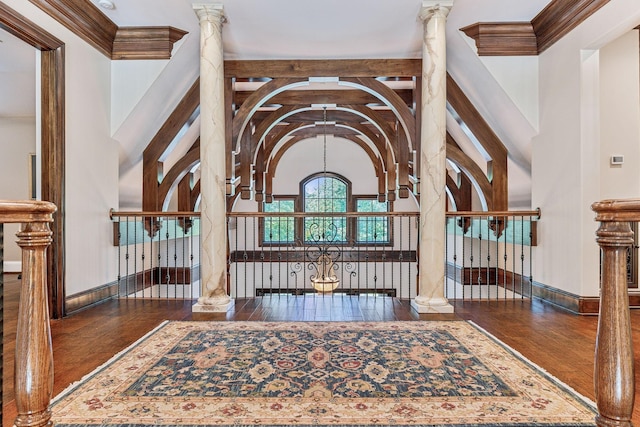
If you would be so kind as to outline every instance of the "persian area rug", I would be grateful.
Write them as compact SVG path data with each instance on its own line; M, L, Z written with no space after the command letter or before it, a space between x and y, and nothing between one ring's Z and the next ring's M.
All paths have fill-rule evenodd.
M358 323L319 322L167 322L58 397L53 406L53 421L58 426L137 426L160 425L185 426L367 426L371 425L454 426L593 426L595 414L592 405L473 325L463 321Z

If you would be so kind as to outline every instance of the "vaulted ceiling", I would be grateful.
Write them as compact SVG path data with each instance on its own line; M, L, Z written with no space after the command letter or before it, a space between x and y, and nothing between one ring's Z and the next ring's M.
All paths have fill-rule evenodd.
M238 0L223 2L228 22L223 27L225 60L396 59L420 58L423 28L418 15L422 2L418 0L349 0L326 0L320 3L303 2L294 0ZM527 177L530 167L530 138L536 131L478 60L472 36L480 49L502 49L513 47L511 41L495 37L494 27L478 26L479 22L519 22L516 30L523 34L523 52L531 54L531 39L535 41L537 33L532 20L549 4L549 0L530 0L523 2L508 0L457 0L447 21L448 67L453 80L459 81L462 90L478 108L476 113L487 120L487 125L504 143L509 154L509 166ZM115 9L98 8L113 27L114 35L117 28L160 26L182 30L171 34L177 41L171 66L188 82L197 76L199 26L190 0L113 0ZM151 130L128 127L124 124L113 136L121 142L121 179L135 165L142 163L143 149L161 125L149 122ZM353 129L359 124L352 115L363 114L349 97L349 103L342 106L342 114L330 117L340 124L340 130L333 129L348 139L366 133L366 129ZM3 49L14 48L10 72L30 67L25 59L31 57L32 49L1 32L0 39L7 39L11 43L0 43L0 58L7 58ZM394 79L372 84L384 84L393 90L410 110L414 106L416 86L411 79L403 82L397 75L388 75ZM317 122L319 118L300 109L300 105L310 106L313 102L296 103L290 98L285 101L272 101L282 108L297 111L287 121L272 119L282 127L304 122ZM234 89L234 108L238 108L251 92L265 84L256 73L257 79L239 78ZM170 80L156 83L152 89L177 104L186 91ZM370 156L374 164L379 157L379 170L387 170L388 155L375 146L374 136L368 137ZM105 48L99 40L91 43L110 57L118 59L115 46ZM450 111L450 126L457 127L459 118L455 111ZM500 111L499 118L485 107L483 100L490 99L493 111ZM414 165L407 163L401 181L408 185L406 174ZM268 118L271 106L253 118ZM289 136L300 136L311 131L293 130ZM414 135L407 134L409 147L415 148ZM44 5L55 2L49 0L31 0L36 4ZM538 19L540 28L550 34L543 19ZM238 175L251 173L252 169L238 169ZM129 119L137 123L142 123L134 112ZM383 121L389 124L400 117L387 117ZM572 4L587 4L587 0L571 0ZM10 65L0 60L0 72ZM372 104L369 100L360 99L362 106ZM254 149L250 153L255 157L259 152ZM10 98L2 96L0 104ZM369 118L377 113L365 112ZM124 30L117 34L132 35ZM97 6L100 0L89 0ZM397 152L392 157L407 155ZM458 30L465 27L467 35ZM79 4L88 0L73 0ZM121 191L127 193L126 183Z

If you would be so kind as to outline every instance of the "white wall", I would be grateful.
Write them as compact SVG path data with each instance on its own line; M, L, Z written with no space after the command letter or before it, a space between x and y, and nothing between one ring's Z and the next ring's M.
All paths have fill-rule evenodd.
M167 60L120 60L111 62L111 97L112 101L111 112L111 134L114 134L123 122L147 91L151 85L156 79L169 61Z
M600 113L600 48L633 28L640 20L640 3L634 0L618 0L606 4L596 13L539 56L540 90L539 135L533 140L532 185L532 205L542 208L542 218L538 230L538 246L535 253L534 280L579 295L596 297L599 293L599 251L595 241L596 224L590 205L601 198L601 152L600 129L605 126Z
M65 43L66 135L66 211L65 233L66 239L66 294L70 295L103 285L116 279L117 253L111 242L111 224L108 210L118 204L118 146L110 136L110 123L111 101L110 92L111 70L110 60L30 3L22 0L5 0L6 4L49 32Z
M601 126L600 165L601 171L600 198L628 198L640 196L640 114L640 47L638 30L632 30L600 49L600 108ZM610 155L624 155L624 165L610 165Z
M496 80L527 119L533 128L538 129L538 56L517 56L513 57L503 56L481 56L481 60ZM523 80L528 84L522 84Z
M0 200L26 200L30 199L29 184L29 153L35 153L36 130L34 117L14 118L0 117ZM15 234L20 227L16 224L5 224L4 229L4 271L21 272L21 249L14 243L16 239Z

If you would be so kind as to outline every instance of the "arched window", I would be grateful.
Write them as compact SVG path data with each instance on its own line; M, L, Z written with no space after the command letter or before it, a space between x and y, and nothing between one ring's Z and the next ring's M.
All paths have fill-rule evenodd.
M350 183L347 179L336 174L322 173L309 176L301 182L302 210L308 213L334 213L347 212L350 198ZM305 243L320 242L345 242L348 238L348 223L346 217L333 216L325 217L305 217L303 225Z
M273 245L288 245L298 242L311 245L328 243L366 245L391 245L391 228L390 218L383 216L366 216L366 213L380 213L389 211L390 205L386 202L379 202L375 195L352 195L351 181L336 173L320 172L307 177L300 182L299 195L275 195L270 203L263 203L261 208L263 212L276 213L304 212L312 215L303 218L290 216L269 216L261 220L260 244ZM313 216L314 213L325 213L338 214L344 212L363 212L362 216L348 218L340 215L322 216Z

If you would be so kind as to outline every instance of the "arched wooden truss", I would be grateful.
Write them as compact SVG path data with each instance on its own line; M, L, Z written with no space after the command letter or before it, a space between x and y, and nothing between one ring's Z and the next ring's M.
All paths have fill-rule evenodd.
M355 143L366 153L374 168L378 182L378 199L382 201L408 197L419 177L420 122L421 60L405 60L268 61L225 61L226 140L227 156L227 192L229 197L270 201L272 197L272 182L279 161L286 151L301 141L326 133ZM489 210L504 210L508 208L507 185L507 151L452 79L448 77L448 103L473 132L491 158L487 175L448 135L447 157L465 176L456 180L449 177L447 187L452 207L470 209L472 187ZM143 210L158 210L166 205L173 189L177 188L179 209L193 210L199 193L199 184L190 172L197 162L197 150L192 149L163 176L159 173L158 159L179 129L178 123L194 111L197 105L197 81L145 152L143 200ZM240 90L243 82L263 82L257 90ZM332 81L332 85L313 85L314 77ZM325 113L320 105L330 105L326 112L327 127L321 125ZM400 81L402 89L394 89L386 81Z

